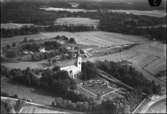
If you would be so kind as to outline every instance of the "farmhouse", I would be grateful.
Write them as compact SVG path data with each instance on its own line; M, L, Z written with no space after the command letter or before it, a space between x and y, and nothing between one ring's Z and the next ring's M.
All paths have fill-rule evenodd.
M70 7L76 8L80 5L79 4L74 2L70 2L72 3L68 3L72 6Z
M78 77L77 76L80 72L81 74L82 60L82 59L79 54L78 54L76 58L75 64L73 65L60 68L60 70L62 70L67 71L70 77L74 79Z
M45 48L42 48L38 50L42 53L46 53L47 51L46 52Z

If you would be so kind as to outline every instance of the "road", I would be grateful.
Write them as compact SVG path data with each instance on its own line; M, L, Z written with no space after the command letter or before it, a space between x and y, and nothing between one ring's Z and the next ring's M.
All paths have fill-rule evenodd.
M165 98L163 99L162 99L158 101L151 106L150 106L146 112L147 113L166 113L166 98Z
M144 102L139 105L133 112L134 113L166 113L166 95L162 95L164 96L153 96L150 101L147 101L147 103L144 103ZM145 100L146 102L146 99Z
M82 114L79 112L74 112L61 109L51 107L46 105L40 104L33 102L31 102L24 100L23 99L24 103L29 104L29 106L24 106L20 109L19 113L48 113L61 114L59 113L64 114L75 114L73 113L78 114ZM1 100L3 101L10 100L8 101L13 101L15 102L19 100L19 99L16 98L6 97L1 96Z

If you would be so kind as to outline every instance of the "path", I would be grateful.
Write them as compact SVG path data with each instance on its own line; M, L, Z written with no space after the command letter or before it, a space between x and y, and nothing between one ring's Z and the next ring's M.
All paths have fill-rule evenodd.
M147 101L145 104L144 102L139 105L134 111L133 113L166 113L166 95L162 95L164 96L153 96L151 99L151 101Z
M32 107L29 108L29 110L24 110L28 107L24 106L19 110L19 113L24 113L22 112L27 113L25 112L29 113L33 113L33 109L35 111L39 111L35 113L42 113L40 112L46 113L50 113L61 114L59 113L64 114L75 114L73 113L78 114L82 114L79 112L74 112L61 109L51 107L46 105L40 104L34 102L30 102L25 100L21 100L25 102L24 103L28 104ZM16 98L6 97L1 96L1 100L5 100L3 101L8 100L13 101L17 101L20 100ZM45 111L47 112L42 112Z

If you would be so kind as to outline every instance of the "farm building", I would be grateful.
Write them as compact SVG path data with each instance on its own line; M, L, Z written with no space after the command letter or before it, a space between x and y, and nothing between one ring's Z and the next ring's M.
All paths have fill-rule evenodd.
M72 6L70 7L76 8L80 5L79 4L74 2L70 2L72 3L68 3Z
M47 51L46 52L45 48L42 48L38 50L42 53L46 53Z

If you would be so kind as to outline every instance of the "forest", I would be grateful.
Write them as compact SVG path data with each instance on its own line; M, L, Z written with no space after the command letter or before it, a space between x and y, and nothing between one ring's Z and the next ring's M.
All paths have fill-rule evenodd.
M147 94L149 95L156 94L160 94L161 90L161 88L160 86L155 84L155 83L148 80L139 72L135 70L132 66L126 65L122 65L121 62L104 61L104 62L99 61L94 64L90 62L83 63L82 71L83 71L80 77L81 80L89 80L97 77L97 70L100 69L104 71L109 74L110 74L117 79L132 87L133 87L137 90Z
M72 13L64 11L56 12L56 13L52 11L50 12L40 10L40 8L45 6L62 7L71 7L67 4L63 6L62 5L61 3L56 5L51 4L47 3L28 2L27 3L21 2L17 3L13 2L10 2L5 4L1 3L1 23L11 23L9 22L18 23L30 23L36 25L45 25L48 27L32 27L30 28L24 27L18 30L19 29L13 30L5 30L1 28L1 37L9 37L19 35L31 34L35 34L39 32L45 32L68 31L73 32L90 31L95 30L91 27L81 26L66 26L54 25L54 23L57 18L66 17L86 17L94 19L99 19L100 21L99 26L97 30L98 30L121 33L145 36L147 38L151 40L157 40L166 43L166 37L165 30L166 32L166 27L151 28L147 29L140 28L140 27L145 26L151 26L162 25L166 24L166 17L156 18L157 17L142 16L130 14L122 13L106 12L99 10L96 12L76 12ZM89 3L88 8L89 10L89 6L93 5ZM82 6L80 7L84 7L86 8L87 6L80 5Z
M104 101L100 104L98 104L95 100L90 97L89 98L82 94L79 94L73 91L76 91L77 85L73 79L69 78L68 73L65 71L60 71L60 67L54 67L53 69L43 70L35 70L27 68L26 70L14 69L10 70L3 66L1 66L1 75L4 76L8 77L11 81L12 82L16 82L25 85L37 88L40 88L44 90L55 94L55 101L53 101L51 105L54 106L58 106L62 108L71 109L79 111L94 112L100 111L101 112L118 112L123 113L127 109L131 111L135 109L138 104L143 100L143 98L150 96L154 94L161 94L161 87L153 82L148 81L142 74L138 72L133 68L129 66L123 65L119 63L104 61L106 62L98 62L94 64L90 62L83 63L82 72L80 76L79 76L81 80L89 80L95 78L97 78L96 74L97 72L97 68L101 69L110 74L121 81L135 88L134 89L134 90L128 92L123 99L116 99L112 101ZM41 78L37 78L34 74L38 74L38 72L42 72L42 76ZM111 106L113 103L113 109L112 109L108 107L109 103ZM121 105L115 106L114 103L121 103ZM128 108L127 106L129 103ZM106 104L106 106L103 105Z

